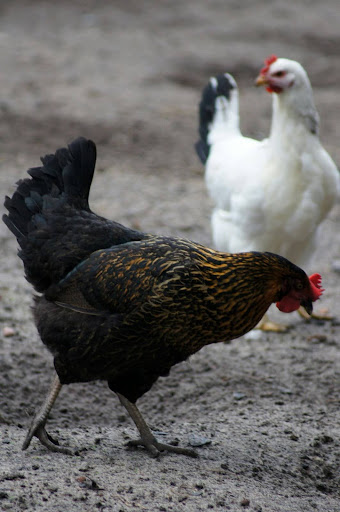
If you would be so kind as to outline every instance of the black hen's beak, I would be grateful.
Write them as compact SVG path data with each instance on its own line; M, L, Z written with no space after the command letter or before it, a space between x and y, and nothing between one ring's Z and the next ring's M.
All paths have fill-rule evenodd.
M312 300L308 299L306 299L300 302L301 306L305 309L307 313L311 316L313 312L313 307Z

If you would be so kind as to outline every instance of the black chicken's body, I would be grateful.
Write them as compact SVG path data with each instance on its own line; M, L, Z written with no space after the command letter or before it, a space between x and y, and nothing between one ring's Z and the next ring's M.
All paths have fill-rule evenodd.
M49 449L56 449L44 429L48 413L62 384L100 379L106 380L125 406L141 432L143 444L154 453L165 446L153 441L151 450L146 439L150 433L133 403L149 389L159 376L167 375L173 365L186 359L205 345L238 337L255 327L272 302L280 300L290 289L295 279L305 284L309 280L303 271L282 257L269 253L222 254L185 239L154 236L135 231L95 215L88 207L88 196L93 175L96 155L95 144L80 137L67 148L41 159L44 166L29 170L30 178L20 181L12 198L6 198L5 205L9 212L4 221L18 240L27 279L40 294L35 300L34 317L41 339L53 354L57 377L55 385L30 431L25 448L35 434ZM184 449L170 447L175 451L191 454Z
M99 379L107 380L111 389L122 394L133 402L146 392L160 375L167 375L173 365L186 359L205 345L221 341L228 341L253 328L268 306L265 296L265 286L263 276L263 255L252 254L239 256L243 264L239 272L239 279L243 273L245 284L250 271L255 279L257 258L261 263L258 276L257 297L245 285L243 290L234 278L235 270L218 253L186 240L158 237L151 237L146 240L131 242L111 248L97 251L81 263L58 284L49 288L43 297L36 299L35 316L37 326L43 341L55 355L55 367L62 384ZM249 312L242 323L234 321L251 302L262 297L254 313ZM216 287L216 274L209 270L215 265L222 274L220 288ZM272 256L267 254L268 270Z

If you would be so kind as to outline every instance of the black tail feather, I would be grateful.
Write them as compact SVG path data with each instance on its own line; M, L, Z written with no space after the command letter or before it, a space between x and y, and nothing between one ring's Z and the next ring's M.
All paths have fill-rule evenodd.
M28 169L29 178L18 181L16 190L11 198L6 196L4 204L9 213L2 216L4 222L17 239L20 247L19 255L24 262L27 279L40 291L48 285L54 271L49 268L44 277L43 264L37 263L42 250L43 241L49 238L53 239L53 228L49 227L46 218L48 207L52 212L52 207L60 208L64 205L68 205L76 210L89 211L88 198L94 171L96 156L96 148L93 142L81 137L71 143L68 148L60 149L54 154L47 155L41 159L43 166Z
M229 100L231 90L235 88L235 83L232 82L229 74L222 74L212 78L203 90L201 101L199 105L199 132L200 140L195 145L195 149L200 160L204 164L206 163L210 150L210 146L208 142L208 137L210 126L213 120L215 112L215 102L218 97L223 96Z
M20 180L17 184L17 189L11 198L6 197L5 206L9 213L2 217L7 226L17 238L19 243L23 236L27 236L30 223L33 216L40 212L43 206L43 198L47 196L57 198L81 209L89 210L88 199L94 172L96 157L96 147L92 141L80 137L69 145L68 149L64 148L60 149L54 154L47 155L41 158L43 166L29 169L28 174L32 177Z
M144 234L98 216L90 210L88 202L89 193L94 171L96 156L96 148L94 142L79 137L66 148L60 149L53 155L48 155L42 158L43 166L29 169L30 178L20 180L12 197L6 197L5 204L8 214L3 216L3 221L16 237L20 246L19 255L24 264L26 279L40 292L45 292L51 284L57 283L80 262L96 250L144 238Z
M206 162L209 155L210 147L204 140L200 139L200 140L196 142L194 146L197 154L202 164L205 165Z
M96 158L96 146L91 140L87 140L83 138L78 138L68 146L68 150L64 148L60 149L56 152L56 158L61 168L63 169L62 174L65 191L69 201L73 204L81 208L88 208L88 199L91 185L95 168Z

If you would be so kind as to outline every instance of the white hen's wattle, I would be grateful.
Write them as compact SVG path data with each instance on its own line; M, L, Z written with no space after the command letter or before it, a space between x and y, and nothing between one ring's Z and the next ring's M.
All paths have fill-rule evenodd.
M212 227L213 241L216 248L224 252L257 251L269 251L280 254L299 265L304 265L315 249L317 229L336 201L340 188L339 172L331 158L321 145L318 135L318 115L314 105L312 90L307 74L299 63L286 59L277 59L261 71L272 74L276 84L283 83L285 88L273 94L273 110L270 136L262 142L242 136L239 128L238 93L236 82L228 73L212 78L203 93L200 109L200 140L196 145L197 153L206 167L205 178L208 191L215 204L212 216Z

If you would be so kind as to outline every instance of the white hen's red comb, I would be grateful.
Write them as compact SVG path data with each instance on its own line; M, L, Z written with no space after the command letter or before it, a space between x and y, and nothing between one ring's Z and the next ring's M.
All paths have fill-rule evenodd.
M321 285L322 280L321 275L316 273L310 276L309 277L310 282L313 296L312 301L315 301L320 298L320 297L324 291L324 290Z
M275 55L271 55L265 59L265 66L260 70L260 74L266 74L268 71L271 65L272 64L277 60L277 56Z

